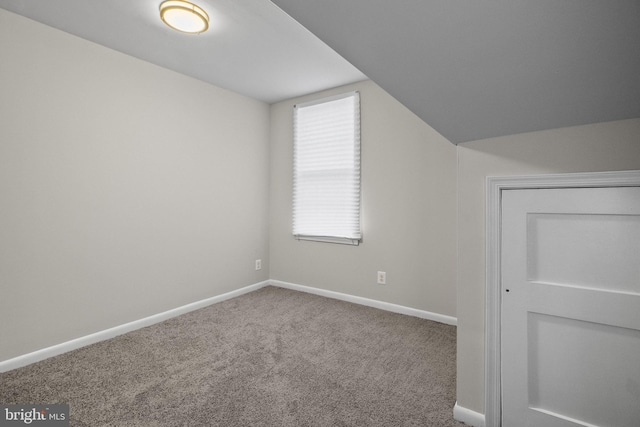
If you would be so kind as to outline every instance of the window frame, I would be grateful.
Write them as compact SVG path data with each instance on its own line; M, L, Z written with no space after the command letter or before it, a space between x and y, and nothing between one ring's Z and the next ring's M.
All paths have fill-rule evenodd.
M348 92L322 98L307 102L294 105L293 112L293 182L292 205L292 234L295 239L300 240L352 245L358 246L362 241L363 236L362 229L362 190L361 167L361 104L359 91ZM341 100L350 97L354 97L353 136L353 166L350 170L354 180L349 183L356 186L357 195L352 200L356 206L356 226L349 237L334 235L328 235L317 233L296 233L296 220L297 198L296 186L299 181L300 172L297 168L299 146L298 145L298 119L297 115L299 110L305 108Z

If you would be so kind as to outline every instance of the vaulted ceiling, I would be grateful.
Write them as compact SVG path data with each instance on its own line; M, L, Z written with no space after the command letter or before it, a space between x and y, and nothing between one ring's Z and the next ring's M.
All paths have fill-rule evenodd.
M636 0L297 0L196 0L212 16L211 30L195 37L174 32L163 25L158 16L159 0L114 1L62 0L0 0L0 7L102 45L176 71L269 103L370 78L453 143L576 125L640 117L640 2Z
M159 7L163 0L0 0L0 7L39 22L101 45L235 92L270 103L366 79L365 75L268 0L191 0L205 9L210 17L210 27L207 32L196 35L183 34L167 27L160 19Z
M615 120L640 117L640 0L397 0L272 0L279 6L453 143L533 131Z

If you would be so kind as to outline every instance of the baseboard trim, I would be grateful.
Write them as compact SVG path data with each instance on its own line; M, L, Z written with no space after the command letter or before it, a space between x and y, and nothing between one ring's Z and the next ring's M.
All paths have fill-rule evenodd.
M147 317L72 340L55 345L20 356L0 362L0 373L12 370L95 343L116 337L117 336L158 323L183 314L193 311L254 291L268 285L270 281L264 281L219 295L192 303L173 309Z
M459 421L471 426L476 427L485 427L485 415L471 410L458 405L457 401L453 410L453 415L455 420Z
M307 286L275 280L267 280L216 296L192 303L121 325L52 346L0 362L0 373L5 372L47 359L91 344L110 339L123 334L167 320L174 317L251 292L269 285L309 293L393 312L421 318L456 326L457 318L385 302Z
M434 313L428 311L416 309L395 304L366 298L312 287L303 285L275 280L269 280L269 284L278 287L309 293L321 296L340 300L376 308L387 311L421 318L451 325L457 325L457 318L450 316Z

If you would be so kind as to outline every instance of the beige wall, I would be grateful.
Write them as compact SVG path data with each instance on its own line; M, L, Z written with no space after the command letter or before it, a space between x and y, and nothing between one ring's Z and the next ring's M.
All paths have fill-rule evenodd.
M0 9L0 361L268 279L268 146L269 106L129 57L18 16ZM263 258L265 269L255 272L254 259Z
M0 361L270 278L381 300L458 318L458 404L480 413L484 412L485 176L640 169L640 123L638 119L546 131L466 143L456 148L377 86L369 81L269 106L148 64L0 10L0 309ZM362 141L363 243L357 247L295 240L291 235L292 108L295 103L356 89L362 93ZM377 270L387 271L388 286L376 285ZM253 261L262 257L264 269L255 273Z
M465 143L458 146L459 167L458 172L458 286L457 299L458 321L458 360L457 397L459 405L484 414L484 378L485 254L485 182L486 176L510 176L573 172L611 171L640 169L640 119L634 119L538 132Z
M402 305L451 316L456 316L455 261L455 219L456 151L454 146L371 81L366 81L354 85L271 105L270 271L272 279L301 284ZM295 240L291 235L292 177L292 109L294 104L350 90L359 90L361 95L362 215L364 239L360 246L352 246ZM376 285L377 270L386 271L388 285Z

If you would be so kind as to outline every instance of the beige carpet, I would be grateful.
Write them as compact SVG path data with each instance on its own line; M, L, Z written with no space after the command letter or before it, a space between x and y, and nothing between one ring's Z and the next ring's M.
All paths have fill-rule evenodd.
M299 292L272 287L266 288L130 333L16 370L0 374L0 402L5 404L70 403L71 426L424 426L463 426L451 419L455 399L455 327Z

